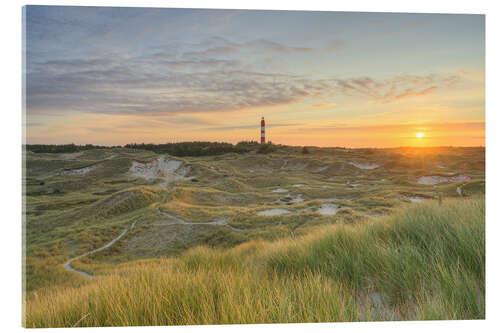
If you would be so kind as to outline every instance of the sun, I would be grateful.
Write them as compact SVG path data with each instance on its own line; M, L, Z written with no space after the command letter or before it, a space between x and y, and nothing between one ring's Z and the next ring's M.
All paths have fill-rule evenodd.
M421 138L425 135L421 132L418 132L416 135L417 138Z

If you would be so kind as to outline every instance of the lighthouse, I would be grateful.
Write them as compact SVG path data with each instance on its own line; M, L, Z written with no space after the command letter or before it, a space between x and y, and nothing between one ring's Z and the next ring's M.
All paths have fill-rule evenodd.
M266 140L265 142L265 122L264 117L262 117L261 122L261 144L265 144Z

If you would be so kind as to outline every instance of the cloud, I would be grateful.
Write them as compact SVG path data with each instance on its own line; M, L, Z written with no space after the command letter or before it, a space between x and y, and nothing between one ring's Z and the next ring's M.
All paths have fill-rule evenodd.
M256 53L269 52L285 54L300 53L306 53L315 51L316 49L309 47L300 46L300 47L289 46L278 42L265 39L257 39L244 42L234 42L224 38L218 37L214 37L207 41L211 46L203 48L199 50L195 50L183 53L183 57L189 58L193 58L231 55L243 51L252 51ZM337 41L327 47L327 48L331 47L331 50L338 49L339 51L346 42ZM203 47L206 43L201 43Z
M271 51L281 53L294 53L298 52L299 53L310 52L314 50L313 48L305 47L291 47L277 42L271 41L264 39L259 39L254 41L253 41L242 44L241 43L242 47L253 47L259 49Z
M29 112L38 113L48 110L66 112L72 110L76 112L168 114L182 112L224 111L242 109L251 107L281 105L297 101L311 93L304 87L303 79L290 75L275 73L264 73L244 70L235 62L229 62L207 59L197 61L157 62L149 62L144 59L128 61L116 59L107 66L95 68L95 64L79 59L68 61L51 61L27 72L27 105ZM70 64L76 64L73 68Z
M325 46L316 48L301 46L291 46L263 38L237 43L221 37L214 37L196 46L201 49L187 51L182 54L183 57L190 59L194 58L196 59L205 57L222 56L226 56L233 55L239 52L250 51L257 54L266 53L294 54L331 51L332 52L338 52L344 50L348 44L346 40L333 40L328 42ZM209 46L207 48L207 42Z
M347 79L340 79L334 80L339 91L348 96L355 96L368 98L374 102L385 104L395 102L405 98L425 95L430 94L439 89L446 88L450 88L456 85L461 79L457 74L444 75L430 74L421 76L415 75L401 75L389 78L379 80L368 77L363 77Z
M390 103L401 99L406 97L417 96L421 96L429 94L438 89L438 87L436 86L431 86L431 87L420 90L416 90L411 88L407 88L406 91L400 94L395 96L392 98L385 99L382 103Z
M324 108L336 106L336 103L322 103L320 104L312 105L313 108Z
M346 79L313 79L308 77L278 73L266 73L244 70L238 62L208 58L196 61L179 61L149 62L143 59L131 60L118 60L108 63L104 60L86 61L82 59L46 62L44 68L27 72L27 105L29 113L58 112L84 112L114 114L172 114L182 112L191 113L211 111L231 111L249 108L284 105L301 101L307 98L320 96L331 98L338 96L347 96L371 100L377 103L392 103L406 98L431 94L437 90L448 87L458 81L457 77L421 76L400 76L382 80L366 77ZM312 105L315 109L334 106L335 102Z
M176 43L146 48L138 55L122 54L116 51L98 56L76 58L56 57L41 60L29 56L27 67L27 109L29 114L66 114L72 112L112 114L173 115L215 111L226 112L251 108L281 106L319 97L331 100L340 96L358 98L379 103L392 103L407 98L431 94L439 89L452 87L460 81L459 75L440 76L433 73L425 76L403 75L382 79L366 76L347 78L315 78L305 75L294 75L282 72L266 72L255 70L256 66L249 66L245 57L234 57L235 53L245 50L285 54L313 52L317 49L300 46L290 46L270 40L260 39L237 43L220 37L213 37L199 43ZM337 40L329 43L322 50L341 50L347 43ZM334 102L313 105L313 109L335 106Z

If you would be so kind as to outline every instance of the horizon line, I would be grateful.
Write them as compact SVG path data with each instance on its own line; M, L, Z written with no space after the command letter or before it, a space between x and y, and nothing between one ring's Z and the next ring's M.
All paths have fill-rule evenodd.
M486 148L486 145L468 146L441 145L437 146L386 146L382 147L366 146L357 147L339 146L325 146L303 145L287 145L278 143L274 143L270 142L265 144L279 145L287 147L298 147L321 148L326 148L359 149L390 149L413 148L418 148L422 149L429 148ZM58 146L67 145L84 146L89 145L94 146L98 149L117 148L128 148L124 146L129 144L144 145L162 145L169 144L192 143L197 142L216 143L236 145L236 144L230 142L220 141L206 141L201 140L197 141L181 141L177 142L155 143L147 143L143 142L139 143L129 143L121 145L111 145L89 144L61 143L54 144L38 143L21 143L22 148L31 145L35 145ZM246 141L242 140L238 142L254 142L259 145L262 144L254 140Z

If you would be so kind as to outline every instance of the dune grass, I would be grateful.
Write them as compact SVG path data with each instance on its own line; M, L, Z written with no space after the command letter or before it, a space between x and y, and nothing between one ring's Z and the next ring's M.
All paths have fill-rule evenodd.
M383 320L480 319L485 316L485 230L484 226L485 212L484 196L470 198L445 200L441 206L434 202L427 202L406 207L389 216L370 223L332 225L320 227L308 235L271 242L251 241L227 250L196 247L175 258L140 260L116 265L113 270L95 277L91 282L79 287L57 287L28 294L25 306L25 327L111 326L315 322Z
M182 159L191 170L191 181L181 181L165 186L160 179L130 178L129 170L134 161L146 163L168 155L133 149L117 148L87 150L77 153L66 154L25 152L26 172L24 181L26 261L24 271L28 291L59 285L71 286L77 280L57 267L74 256L106 244L133 221L137 220L135 231L106 251L94 257L87 257L89 263L117 262L179 254L192 246L231 247L248 240L259 239L271 240L307 233L318 225L345 223L358 223L370 218L392 213L403 205L412 204L410 198L460 197L455 187L461 186L461 193L466 197L484 193L484 171L475 164L484 164L484 148L456 148L344 149L308 147L309 154L301 154L302 147L279 146L277 150L268 154L245 153L210 156L186 157ZM158 212L158 208L187 221L204 222L226 217L228 226L205 227L175 226L160 225L166 218ZM421 175L466 173L471 179L463 183L443 184L432 186L417 184ZM325 216L316 212L325 200L332 200L342 207L337 214ZM288 209L294 213L279 216L259 216L257 212L275 208ZM90 165L96 165L89 173L67 175L65 171ZM379 168L368 170L359 169L350 163L354 161L367 164L378 164ZM277 188L288 189L287 193L274 193ZM291 202L300 195L304 202ZM176 234L174 241L167 237ZM242 230L237 232L230 227Z

